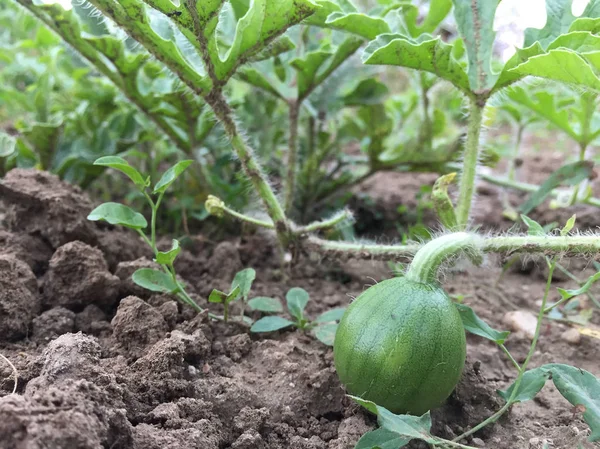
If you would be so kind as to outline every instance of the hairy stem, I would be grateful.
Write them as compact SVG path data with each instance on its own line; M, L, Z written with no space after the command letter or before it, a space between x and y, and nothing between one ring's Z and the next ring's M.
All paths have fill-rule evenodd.
M463 232L448 234L432 240L419 249L410 265L406 274L407 278L418 282L427 283L433 283L437 281L439 268L444 261L449 258L467 250L472 250L477 252L479 239L476 235Z
M459 229L465 230L469 222L472 203L475 190L475 180L476 176L479 152L479 147L480 131L482 123L484 105L480 105L478 101L474 99L470 99L470 111L468 123L467 135L463 159L462 175L460 181L459 194L457 206L457 218Z
M299 116L299 112L301 104L300 100L292 100L289 104L289 124L290 128L289 132L287 168L285 184L285 211L289 214L293 206L294 200L297 158L298 136Z
M222 207L223 212L224 212L231 216L236 218L241 221L245 222L261 227L269 229L274 229L275 227L272 222L270 222L258 219L245 215L225 206L226 207Z
M509 408L513 403L513 401L519 392L519 388L528 365L535 351L540 334L547 301L550 289L553 274L556 264L555 258L550 264L548 277L542 303L537 318L537 322L534 336L526 358L521 366L511 394L505 405L499 410L491 416L479 424L456 438L452 441L459 441L466 437L471 435L488 425L497 421Z
M343 210L333 215L331 218L320 221L317 221L301 227L295 230L295 234L301 235L311 233L316 231L329 229L334 227L340 223L346 220L351 220L353 216L349 210Z
M467 233L461 232L440 237L451 241L454 236L459 235L463 246L449 244L458 252L472 248L485 253L500 253L510 255L519 253L574 256L584 254L600 254L600 235L572 236L508 236L480 237L470 233L472 240L463 236ZM410 257L424 246L417 243L405 245L381 245L373 243L330 241L312 237L305 241L304 245L307 250L326 256L366 259L388 260L403 257ZM449 252L445 253L450 256Z

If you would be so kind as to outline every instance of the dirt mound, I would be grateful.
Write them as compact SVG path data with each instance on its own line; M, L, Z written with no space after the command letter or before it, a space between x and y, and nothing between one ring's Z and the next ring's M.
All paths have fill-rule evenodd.
M250 334L244 327L213 321L176 302L172 296L145 292L131 282L130 276L138 267L152 267L151 254L137 245L136 234L85 221L92 204L82 192L48 174L32 170L13 170L1 183L0 192L7 208L6 229L0 229L0 351L19 369L18 395L8 395L13 386L12 369L0 362L0 449L89 449L104 448L163 449L352 449L362 434L376 426L375 420L348 399L335 374L331 349L302 332L289 330L266 335ZM250 296L268 296L283 299L289 287L302 287L311 294L307 314L313 318L325 310L346 305L377 279L389 276L389 266L369 262L327 266L304 259L290 275L281 270L272 240L257 234L215 244L197 238L186 248L177 262L179 273L201 305L220 312L218 305L209 305L205 299L213 288L228 289L236 271L251 265L258 273ZM536 449L551 440L554 448L574 449L579 442L586 448L587 427L552 388L547 386L537 400L516 406L504 419L474 436L467 443L500 449ZM514 370L494 344L469 336L469 366L458 387L445 406L433 412L434 433L452 438L491 414L502 405L494 390L506 387L514 378ZM502 328L501 311L513 304L533 310L545 286L542 277L521 272L507 272L499 290L492 287L500 269L491 267L448 275L446 286L451 293L463 295L466 302L495 327ZM550 322L533 361L534 365L555 361L573 364L598 374L599 348L586 338L574 349L560 337L566 325ZM516 335L506 343L520 362L527 352L528 341Z

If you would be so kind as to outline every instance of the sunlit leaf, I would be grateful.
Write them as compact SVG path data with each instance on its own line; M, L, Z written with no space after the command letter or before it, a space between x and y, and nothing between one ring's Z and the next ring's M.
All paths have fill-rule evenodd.
M154 187L154 193L163 193L193 162L192 160L185 160L177 163L173 166L168 169L162 176L158 182Z
M563 300L567 300L574 297L588 292L592 285L600 279L600 271L588 278L584 285L583 285L578 289L572 289L568 290L561 288L557 288L557 289Z
M130 178L138 187L146 187L148 183L137 170L133 167L124 159L120 157L112 156L107 156L97 159L94 163L94 165L104 166L112 168L120 171Z
M239 286L240 290L240 295L246 300L251 289L254 279L255 281L256 273L253 268L247 268L236 273L232 282L232 290Z
M278 316L268 316L260 319L253 324L251 328L251 332L271 332L286 328L295 324L293 322Z
M470 91L469 79L461 64L452 56L452 45L445 43L438 38L427 39L419 42L412 41L406 36L395 34L387 34L379 36L366 47L363 54L363 60L364 64L383 65L395 65L430 72L450 82L463 91Z
M132 278L136 284L150 291L168 293L175 293L180 289L170 276L164 272L149 268L142 268L134 272Z
M570 50L562 49L555 49L541 55L532 57L523 63L510 70L523 75L529 75L548 79L578 86L588 87L596 91L600 91L600 78L595 73L593 68L600 69L600 65L596 65L596 62L600 62L600 52L595 52L584 55L578 54ZM590 61L586 60L589 56Z
M303 288L294 287L289 290L286 295L287 307L291 315L300 321L302 319L304 314L304 310L309 300L309 294Z
M511 403L524 402L533 399L541 390L550 376L550 372L543 365L542 367L526 371L523 376L518 388L517 392ZM498 394L507 402L512 395L515 388L515 382L505 391L497 390Z
M94 209L88 216L87 219L93 221L105 221L113 225L120 225L134 229L142 229L147 227L147 222L143 215L122 204L112 202L108 202L102 204Z
M169 265L173 264L174 261L180 252L181 250L180 245L178 240L173 239L172 244L172 248L168 251L165 252L159 251L156 256L156 262L160 264Z
M283 307L281 303L278 299L274 298L266 297L257 297L249 300L248 305L250 308L252 310L270 313L278 313L283 312Z

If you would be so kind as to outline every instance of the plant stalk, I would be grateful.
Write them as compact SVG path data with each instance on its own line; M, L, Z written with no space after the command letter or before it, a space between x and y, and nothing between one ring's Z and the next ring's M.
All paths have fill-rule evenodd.
M298 137L299 115L300 106L301 106L300 100L291 100L289 103L289 124L290 128L289 132L288 149L288 154L285 189L285 211L289 214L293 206L294 200L296 174Z
M475 191L475 181L477 170L479 151L480 130L482 125L484 105L480 105L477 99L470 99L470 111L468 123L467 135L463 159L462 175L460 181L459 194L457 206L457 219L459 229L465 230L469 222L472 203Z
M572 256L585 254L589 255L600 254L600 235L570 236L510 236L480 237L473 234L476 243L475 248L468 238L463 241L464 247L456 247L456 251L463 251L472 247L484 253L502 253L511 255L520 253L554 255L565 255ZM305 249L326 256L365 259L388 260L401 257L411 257L424 246L417 243L405 245L381 245L373 243L359 242L331 241L311 237L304 242ZM448 234L440 238L452 239L454 235L462 233Z
M541 307L537 317L537 322L533 340L526 358L521 366L516 380L511 395L504 406L490 417L468 431L452 440L456 442L461 440L466 437L471 435L488 425L497 421L508 409L513 403L514 398L518 395L520 385L527 367L535 351L540 334L547 301L551 285L553 274L556 264L555 258L550 265L548 277Z
M478 251L478 241L481 237L464 232L459 232L448 234L430 241L417 251L410 265L406 274L406 278L419 282L428 284L437 282L439 267L449 258L469 250L476 252Z

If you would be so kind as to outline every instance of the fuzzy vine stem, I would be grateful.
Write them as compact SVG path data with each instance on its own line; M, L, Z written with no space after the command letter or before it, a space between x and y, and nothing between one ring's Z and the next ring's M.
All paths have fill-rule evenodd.
M285 197L285 211L289 214L293 206L294 200L296 174L298 142L299 112L300 112L301 100L290 100L289 105L289 124L290 128L288 142L288 153L287 168L284 199Z
M316 221L307 225L297 228L294 232L298 235L303 235L316 232L322 230L326 230L334 227L343 222L347 220L352 220L354 215L348 210L342 210L327 219L319 221Z
M452 440L456 442L471 435L490 424L496 422L510 407L519 392L519 388L528 365L535 351L540 334L541 329L552 280L553 275L556 265L556 257L549 262L549 273L543 298L537 318L536 328L532 342L525 360L521 366L517 377L514 383L513 389L509 398L504 406L491 416L476 426Z
M485 253L501 253L509 255L520 253L555 255L567 255L572 256L584 254L600 254L600 235L538 236L504 236L482 237L461 232L446 235L428 243L428 245L441 239L449 241L446 256L452 255L448 248L453 248L460 252L471 247ZM329 241L310 236L305 243L305 249L325 256L350 257L362 259L372 259L387 260L400 257L410 257L425 246L417 243L402 245L381 245L373 243L334 241ZM459 245L452 245L451 241L457 234L465 246L459 249ZM475 243L464 237L465 234L471 236Z
M445 260L466 250L473 250L477 252L477 244L479 239L476 235L463 232L448 234L433 240L424 245L415 255L406 274L407 278L418 282L430 284L436 282L438 277L438 269Z
M459 194L457 206L457 217L459 229L465 230L469 221L472 203L475 190L475 176L476 178L479 150L480 129L482 124L484 104L482 105L478 99L471 98L467 134L463 159L463 167L459 190Z

